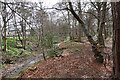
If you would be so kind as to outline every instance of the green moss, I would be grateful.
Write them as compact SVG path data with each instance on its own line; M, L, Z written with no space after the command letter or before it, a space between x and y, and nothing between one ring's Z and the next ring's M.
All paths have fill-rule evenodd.
M84 45L83 44L83 43L78 42L66 41L68 42L64 42L60 44L60 48L68 49L66 50L69 51L71 53L77 52L81 52L82 49Z
M1 64L0 62L0 68L5 68L6 66L6 64Z

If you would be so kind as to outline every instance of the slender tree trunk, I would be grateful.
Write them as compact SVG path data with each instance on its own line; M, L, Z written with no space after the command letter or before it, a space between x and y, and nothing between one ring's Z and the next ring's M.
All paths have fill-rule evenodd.
M44 51L44 35L43 24L41 26L41 44L43 56L44 60L46 60L46 59Z
M97 10L98 14L96 15L98 16L97 23L98 29L97 30L98 34L97 39L98 39L98 43L100 43L101 39L102 38L99 38L101 33L100 32L100 19L101 17L100 16L101 12L99 8Z
M26 49L26 24L24 24L23 27L23 49Z
M70 14L68 10L68 22L69 34L70 40L72 40L71 29L70 18Z
M81 24L79 22L78 26L79 24L78 28L79 30L79 34L78 41L82 42L81 41L82 32L81 28ZM79 1L78 4L79 12L78 13L82 20L82 16L81 3Z
M17 25L15 13L13 14L14 20L14 26L16 29L16 31L18 35L18 37L22 45L22 39L19 37L21 37L18 27L17 29ZM17 38L16 37L16 39L17 39Z
M4 16L3 20L4 24L3 26L4 30L3 41L4 46L4 50L6 53L6 49L7 47L6 42L7 38L6 37L6 31L7 31L6 27L7 21L6 23L6 18Z
M44 49L45 48L44 41L44 28L43 24L44 20L43 15L41 15L41 45L43 57L46 62L45 52ZM42 8L42 5L41 6Z
M6 40L7 40L6 35L7 27L6 29L7 25L6 17L7 19L6 10L6 4L4 4L3 14L5 14L1 17L3 17L3 28L4 30L2 38L3 38L4 50L6 52L7 45L6 44Z
M26 26L23 20L21 22L22 34L23 39L22 40L22 45L23 49L26 49Z
M1 32L2 34L1 29L1 23L0 25L0 49L2 52L2 42L1 37L2 39Z
M98 42L100 45L104 45L104 39L102 34L103 32L103 28L104 24L102 24L99 30L98 41Z
M114 68L113 68L115 71L115 76L120 79L120 1L118 2L112 3L112 7L113 19L113 29L114 33L113 42L114 40L113 45L114 43L113 48L113 54L114 58L113 56L114 60Z
M102 24L100 28L98 34L99 32L98 37L98 42L100 45L104 45L104 39L102 34L103 32L103 28L104 24Z
M103 30L105 26L106 13L106 10L107 2L104 2L103 4L103 8L102 12L101 21L99 22L101 22L99 27L100 27L99 31L97 32L99 33L98 36L98 42L100 45L104 45L105 47L103 35L101 34L103 34ZM100 19L100 18L99 17L99 19Z
M72 40L74 40L75 36L74 38L75 34L74 35L75 32L75 19L76 18L72 17Z
M39 43L40 44L41 38L41 34L40 25L39 28L39 35L38 33L39 37L38 36L39 40L38 45ZM39 45L39 46L40 46L40 45Z
M106 30L107 25L106 28L104 25L104 34L105 38L103 39L107 39L108 35L107 33L109 32Z

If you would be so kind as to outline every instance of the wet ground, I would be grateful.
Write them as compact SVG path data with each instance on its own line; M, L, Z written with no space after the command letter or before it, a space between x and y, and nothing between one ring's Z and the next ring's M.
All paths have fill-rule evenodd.
M37 62L38 62L43 59L43 54L39 52L41 51L39 49L38 51L34 51L34 54L29 56L25 56L17 59L17 61L15 61L15 64L7 64L7 66L5 68L1 69L0 70L0 74L1 76L0 77L5 78L10 78L16 76L21 72L31 65L32 65ZM56 45L55 43L55 46L59 46L60 44L61 43L57 43ZM47 53L44 54L47 55Z
M36 52L36 54L29 56L20 58L15 64L7 64L7 68L6 66L3 70L2 68L2 77L7 78L13 77L17 75L23 70L29 66L41 60L42 58L43 60L43 58L42 54L37 54Z
M4 78L8 78L16 76L21 72L27 68L28 66L32 65L37 62L39 62L42 58L43 60L43 54L42 54L38 51L36 52L35 53L35 54L29 56L21 57L21 58L17 60L15 64L7 64L7 65L4 69L0 69L0 75ZM112 40L110 40L109 43L105 42L105 45L108 47L112 48ZM59 43L57 44L55 44L55 46L59 46L61 44ZM87 42L87 40L82 41L85 42Z
M0 63L2 63L2 52L0 52ZM0 79L2 75L2 69L0 69Z

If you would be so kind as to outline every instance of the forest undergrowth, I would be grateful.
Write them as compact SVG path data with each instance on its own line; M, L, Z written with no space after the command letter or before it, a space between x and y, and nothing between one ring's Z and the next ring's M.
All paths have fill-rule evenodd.
M102 64L95 61L94 54L92 51L91 46L89 42L83 43L75 42L71 42L72 41L68 42L61 42L59 49L63 49L63 51L62 56L65 56L63 57L52 57L47 58L47 61L45 61L43 60L36 64L30 67L23 72L24 73L19 74L19 78L111 78L109 77L113 74L112 72L112 68L113 62L112 64L112 59L108 61L107 59L107 62ZM111 49L106 49L108 48L104 49L107 50L111 51ZM105 58L105 55L104 56Z

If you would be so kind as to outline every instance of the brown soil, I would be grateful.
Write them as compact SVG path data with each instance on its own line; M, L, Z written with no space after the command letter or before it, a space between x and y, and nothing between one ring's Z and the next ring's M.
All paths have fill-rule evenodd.
M64 56L63 58L59 57L53 58L48 58L47 61L42 60L42 61L37 64L35 64L35 65L28 68L24 73L20 74L20 77L23 78L109 78L112 74L112 61L109 61L107 64L106 69L104 65L105 64L102 64L95 62L95 58L93 56L93 52L91 51L91 47L89 43L84 43L85 46L83 48L81 52L77 52L77 51L73 53L68 52L67 49L64 50L62 55Z

